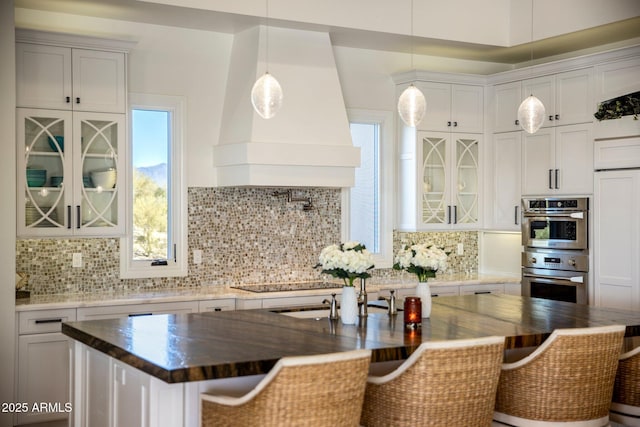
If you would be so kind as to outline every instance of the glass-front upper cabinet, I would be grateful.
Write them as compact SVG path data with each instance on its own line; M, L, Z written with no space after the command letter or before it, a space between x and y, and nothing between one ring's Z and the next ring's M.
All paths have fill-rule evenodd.
M479 219L479 153L480 135L474 134L462 134L418 132L418 142L422 152L422 188L418 189L422 196L422 228L429 229L464 228L477 226Z
M122 223L123 193L118 189L123 188L124 176L118 171L123 171L124 151L124 115L103 113L84 113L50 110L18 108L17 112L18 148L18 203L17 228L19 236L46 236L85 235L90 236L121 235L125 229Z

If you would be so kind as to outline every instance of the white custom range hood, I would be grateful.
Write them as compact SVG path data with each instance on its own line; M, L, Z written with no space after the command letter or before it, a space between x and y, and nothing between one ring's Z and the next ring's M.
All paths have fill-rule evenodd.
M253 110L250 95L253 84L265 71L266 27L260 26L237 33L234 38L223 111L219 144L213 147L218 186L280 186L347 187L354 186L354 169L360 165L360 149L352 145L348 119L328 33L268 27L268 71L279 81L283 91L283 106L273 119L264 120Z

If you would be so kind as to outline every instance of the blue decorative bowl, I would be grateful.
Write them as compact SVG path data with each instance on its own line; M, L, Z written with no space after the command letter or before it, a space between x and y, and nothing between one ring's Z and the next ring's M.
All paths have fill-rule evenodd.
M60 187L63 181L63 177L61 176L52 176L50 179L50 185L53 187Z
M47 178L46 174L47 172L46 170L36 169L27 169L26 173L27 185L30 187L41 187L45 185Z
M51 148L54 152L58 152L58 146L60 147L60 151L64 153L64 137L62 136L54 136L55 139L58 145L57 147L56 144L53 139L52 140L49 136L47 139L48 139L48 143Z

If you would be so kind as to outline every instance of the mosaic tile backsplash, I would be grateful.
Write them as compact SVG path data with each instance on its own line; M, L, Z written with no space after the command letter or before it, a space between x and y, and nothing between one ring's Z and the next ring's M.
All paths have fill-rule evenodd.
M202 285L228 285L305 281L321 279L320 271L313 268L323 247L340 241L340 189L311 188L293 189L295 197L312 197L314 210L304 211L301 203L287 202L286 197L272 195L276 188L190 188L188 192L188 235L189 255L193 249L203 250L202 264L193 264L190 255L188 276L179 278L119 279L119 238L68 239L23 239L17 241L16 270L28 274L28 290L35 294L84 293L198 287ZM450 270L458 272L476 270L478 263L478 232L450 232L414 233L394 232L394 250L404 243L431 242L453 251L449 258ZM389 269L374 269L372 280L391 280L401 277L402 273ZM79 268L70 267L74 252L82 252L83 266ZM454 255L457 243L464 243L464 256Z

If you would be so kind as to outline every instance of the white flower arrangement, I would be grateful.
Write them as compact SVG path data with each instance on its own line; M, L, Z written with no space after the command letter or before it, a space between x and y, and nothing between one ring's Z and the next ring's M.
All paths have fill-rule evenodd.
M367 271L374 268L373 255L367 250L363 244L355 241L350 241L339 245L335 244L325 247L321 252L319 258L319 263L314 267L322 267L322 272L344 280L346 286L353 286L353 281L357 278L368 278L372 276Z
M445 271L448 265L447 259L448 253L432 244L414 244L410 246L403 245L396 255L393 268L397 270L404 270L417 275L419 282L426 282L429 277L434 278L437 271Z

